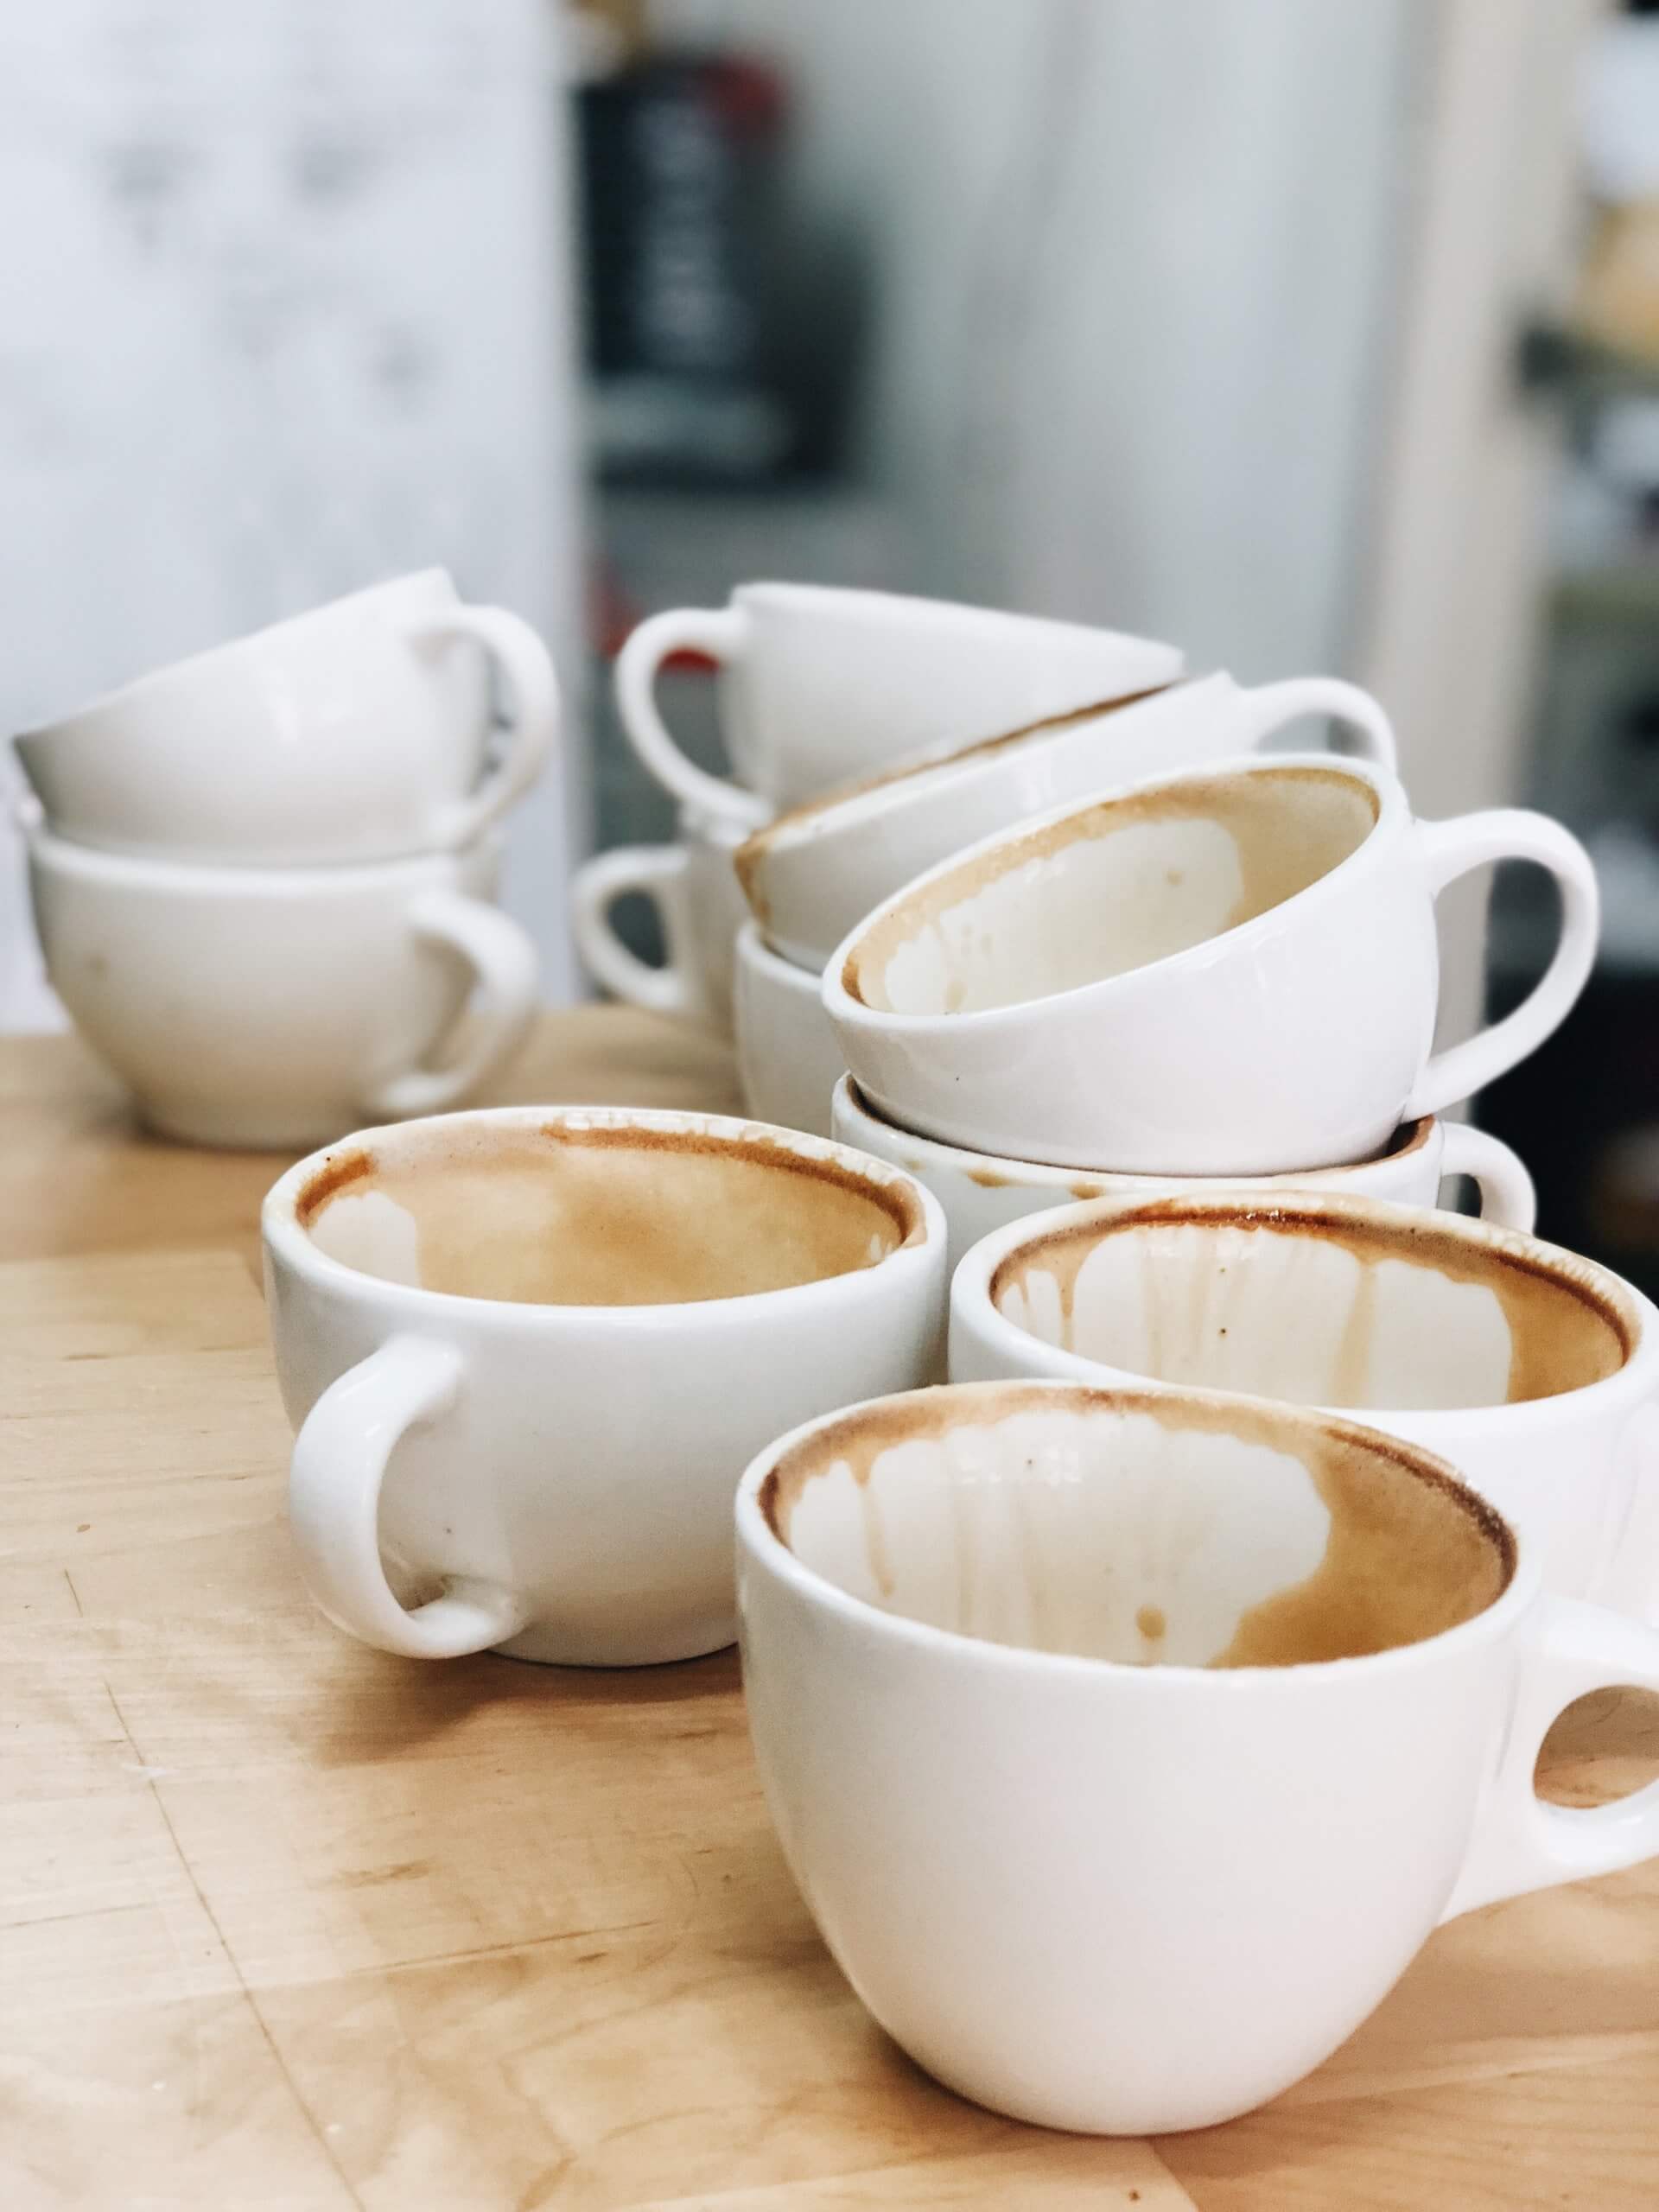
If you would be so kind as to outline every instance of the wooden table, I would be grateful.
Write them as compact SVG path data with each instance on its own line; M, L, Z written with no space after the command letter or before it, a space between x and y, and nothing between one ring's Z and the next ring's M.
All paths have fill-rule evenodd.
M931 2084L873 2028L828 1960L784 1869L758 1798L732 1656L640 1673L571 1674L489 1659L428 1667L365 1650L325 1625L298 1587L281 1519L288 1433L274 1385L254 1265L257 1200L282 1162L190 1152L143 1139L72 1040L0 1044L0 2212L113 2207L245 2212L531 2212L531 2207L780 2212L791 2207L1251 2209L1650 2207L1659 2204L1659 1867L1493 1908L1442 1931L1378 2015L1319 2075L1265 2112L1225 2128L1151 2145L1052 2137L985 2115ZM594 1008L546 1020L502 1096L728 1105L733 1073L719 1049L645 1017ZM1551 1790L1577 1802L1627 1789L1652 1771L1659 1708L1633 1695L1589 1700L1552 1745Z

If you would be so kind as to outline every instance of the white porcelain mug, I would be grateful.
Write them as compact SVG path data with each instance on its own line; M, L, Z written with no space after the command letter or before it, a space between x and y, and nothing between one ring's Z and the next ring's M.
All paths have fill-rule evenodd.
M675 797L755 828L774 812L846 779L945 743L958 745L1173 680L1184 665L1179 649L1118 632L959 604L868 591L760 582L738 587L726 609L675 609L647 619L627 639L615 666L616 695L623 725L640 760ZM687 760L662 721L653 694L658 669L673 654L690 650L718 664L721 724L735 781L713 776Z
M922 761L804 804L757 830L737 855L736 868L752 910L772 947L799 964L823 968L848 932L908 880L993 833L1063 804L1172 771L1249 753L1304 716L1325 715L1354 732L1356 752L1391 769L1396 758L1393 728L1380 705L1368 693L1338 679L1312 676L1246 690L1218 672L1001 736L942 759Z
M304 1577L322 1611L344 1630L390 1652L435 1660L495 1647L537 1661L613 1666L685 1659L734 1639L731 1504L741 1467L770 1434L849 1396L911 1386L938 1357L944 1279L944 1227L934 1202L905 1177L840 1147L722 1116L619 1109L512 1108L365 1132L301 1163L275 1185L263 1210L269 1306L283 1398L297 1433L289 1483L289 1522Z
M1183 774L1063 810L987 840L906 886L849 936L824 971L824 998L849 1067L875 1108L900 1126L970 1149L1066 1166L1156 1175L1253 1175L1305 1170L1374 1156L1401 1122L1445 1110L1516 1065L1559 1027L1585 984L1596 951L1599 908L1594 869L1581 844L1554 821L1508 808L1440 823L1414 823L1398 781L1370 764L1319 755L1279 757ZM1465 1042L1433 1052L1440 978L1433 899L1448 883L1486 862L1516 857L1541 864L1561 888L1563 930L1545 976L1516 1010Z
M1599 1810L1564 1810L1536 1797L1534 1764L1548 1726L1575 1699L1609 1684L1659 1685L1659 1638L1623 1618L1541 1592L1532 1549L1432 1456L1331 1417L1244 1399L1006 1383L919 1393L832 1415L785 1437L752 1464L738 1492L739 1594L747 1705L767 1801L789 1864L834 1958L874 2018L930 2074L983 2105L1049 2127L1141 2136L1217 2124L1273 2098L1325 2060L1378 2004L1440 1923L1494 1899L1626 1867L1659 1853L1659 1784Z
M649 1011L665 1014L728 1035L732 1031L734 944L748 912L733 866L733 855L742 836L741 827L683 806L676 843L614 848L591 857L575 873L571 900L573 929L579 953L594 978L616 998ZM621 940L612 922L612 911L621 899L632 893L649 899L658 914L666 954L662 966L652 966Z
M831 1101L830 1135L911 1173L939 1199L948 1226L951 1268L983 1236L1019 1219L1084 1200L1181 1195L1201 1200L1212 1190L1236 1186L1222 1179L1135 1177L1071 1170L967 1151L903 1131L872 1109L850 1076L841 1077ZM1470 1124L1429 1117L1401 1127L1385 1151L1370 1160L1339 1166L1254 1179L1249 1186L1267 1196L1307 1189L1433 1208L1446 1179L1466 1175L1476 1184L1481 1218L1529 1231L1535 1221L1535 1193L1530 1175L1514 1151L1493 1135Z
M463 852L353 867L287 870L177 866L82 847L36 831L27 846L33 909L49 980L88 1044L134 1093L143 1118L162 1134L201 1145L284 1149L322 1141L365 1119L430 1112L463 1098L517 1046L536 1004L538 959L526 932L493 905L499 860L491 840ZM470 995L475 999L464 1032L456 1028Z
M1659 1311L1615 1274L1563 1249L1490 1224L1326 1192L1278 1196L1226 1192L1077 1206L990 1235L967 1254L953 1280L950 1360L955 1379L1026 1376L1127 1384L1169 1383L1235 1391L1337 1409L1445 1457L1517 1528L1552 1588L1659 1619L1659 1528L1653 1526L1659 1470Z
M448 573L435 569L381 584L149 674L60 721L15 739L22 766L53 833L102 849L162 859L270 866L351 862L467 846L534 782L557 728L557 688L546 646L527 623L505 609L461 604ZM513 719L501 758L486 766L492 719L486 664L501 679Z

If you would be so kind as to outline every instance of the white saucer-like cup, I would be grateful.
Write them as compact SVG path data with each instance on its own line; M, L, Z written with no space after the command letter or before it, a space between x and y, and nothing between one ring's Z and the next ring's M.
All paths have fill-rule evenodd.
M283 869L184 865L104 852L35 831L27 842L31 898L48 976L86 1042L132 1091L141 1116L162 1135L207 1146L294 1150L373 1119L429 1113L461 1102L518 1046L537 1005L537 951L524 928L494 906L499 851L491 838L465 851L358 866Z
M988 836L1067 802L1185 767L1249 753L1303 716L1326 715L1354 732L1356 751L1390 769L1396 757L1392 728L1371 696L1338 679L1313 676L1247 690L1219 672L986 741L960 752L914 764L791 810L753 834L736 859L749 905L770 944L795 963L821 969L849 931L907 881Z
M938 2081L993 2109L1058 2129L1141 2135L1216 2125L1274 2097L1329 2056L1384 1996L1440 1922L1493 1899L1619 1869L1659 1853L1659 1785L1596 1811L1562 1810L1535 1796L1534 1763L1549 1724L1573 1700L1607 1684L1659 1685L1659 1637L1615 1614L1543 1594L1526 1545L1438 1459L1328 1415L1193 1392L1092 1391L1072 1385L1003 1383L916 1394L838 1414L785 1437L752 1464L738 1492L739 1596L747 1709L768 1804L791 1867L830 1951L875 2020Z
M872 591L780 582L740 585L725 609L672 609L643 621L628 638L616 663L616 696L622 724L640 760L673 796L754 829L773 813L837 784L943 745L964 746L997 733L1168 683L1183 672L1179 648L1114 632L999 610ZM683 651L705 654L718 665L721 726L735 779L719 779L690 761L663 722L653 692L662 663Z
M1145 1174L1262 1175L1360 1160L1381 1152L1400 1123L1445 1110L1512 1067L1559 1027L1589 976L1599 915L1593 865L1577 839L1546 817L1507 808L1440 823L1415 823L1397 779L1370 763L1317 755L1252 760L1143 784L1135 790L1070 806L991 838L910 883L849 934L824 970L824 1001L861 1090L890 1121L962 1147L1052 1164ZM1440 978L1433 899L1447 884L1483 864L1528 858L1553 874L1562 893L1562 933L1544 976L1515 1011L1462 1043L1433 1052Z
M736 941L734 1019L740 1083L746 1108L760 1119L820 1135L830 1134L831 1095L845 1067L841 1046L823 1007L819 972L796 966L767 947L753 921L746 923Z
M902 1174L840 1147L728 1117L626 1109L507 1108L365 1131L300 1163L267 1196L263 1217L269 1306L279 1382L296 1434L289 1518L302 1573L321 1609L345 1631L390 1652L435 1660L497 1647L526 1660L631 1666L690 1657L731 1643L734 1633L731 1512L741 1467L770 1435L851 1397L911 1387L935 1370L941 1351L945 1232L935 1201Z
M387 582L149 674L67 716L14 740L22 769L54 834L102 849L166 860L264 867L359 862L468 846L534 783L557 730L558 695L550 657L532 627L506 609L462 604L447 572L435 569ZM511 723L493 760L489 676L498 680Z
M969 1152L902 1130L874 1111L849 1076L842 1076L832 1096L830 1134L913 1175L938 1197L947 1220L952 1268L981 1238L1008 1224L1081 1200L1182 1195L1199 1200L1217 1188L1234 1189L1236 1179L1135 1177L1069 1169ZM1476 1184L1482 1218L1528 1231L1535 1221L1535 1192L1530 1175L1515 1152L1495 1136L1470 1124L1431 1117L1402 1126L1382 1154L1350 1165L1256 1179L1250 1186L1268 1198L1301 1189L1378 1198L1413 1205L1434 1207L1446 1179L1466 1175Z
M953 1379L1029 1376L1138 1386L1171 1383L1239 1392L1337 1410L1446 1458L1517 1529L1551 1588L1659 1622L1659 1311L1633 1287L1597 1263L1511 1229L1325 1189L1299 1193L1229 1191L1081 1205L988 1235L957 1267L952 1287L950 1360Z

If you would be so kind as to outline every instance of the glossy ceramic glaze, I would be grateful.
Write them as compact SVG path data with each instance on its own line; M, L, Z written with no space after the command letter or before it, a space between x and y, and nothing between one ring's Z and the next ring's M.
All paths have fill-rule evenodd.
M734 1018L740 1082L747 1108L759 1118L823 1136L830 1133L831 1094L845 1067L840 1046L823 1006L818 974L785 961L766 946L752 920L741 930L736 948Z
M753 910L770 944L798 963L822 968L849 931L911 879L998 830L1063 804L1189 766L1249 753L1282 728L1306 715L1329 715L1354 732L1360 753L1392 768L1395 746L1389 720L1370 694L1332 678L1310 677L1243 690L1227 674L1216 674L988 741L963 753L905 768L796 809L757 832L739 855L738 867Z
M1183 670L1179 649L1119 633L986 608L866 591L770 582L741 585L724 610L674 609L647 620L630 635L616 664L617 700L624 728L644 764L677 798L713 809L750 828L832 785L941 746L964 746L1009 729L1173 681ZM682 651L706 654L718 664L721 725L736 780L715 778L687 759L663 722L653 697L656 675L664 660Z
M531 626L505 609L462 605L447 573L435 569L391 581L146 676L60 721L17 737L16 750L52 832L107 849L167 859L274 865L354 861L467 845L534 782L557 728L557 689L547 650ZM489 765L491 670L513 719L499 759Z
M982 2104L1050 2127L1141 2135L1214 2125L1272 2098L1325 2060L1379 2002L1440 1921L1491 1899L1630 1865L1659 1852L1659 1789L1589 1814L1541 1804L1532 1779L1538 1745L1559 1711L1596 1685L1659 1682L1659 1638L1618 1617L1542 1594L1527 1553L1503 1586L1508 1535L1434 1460L1328 1419L1193 1393L1124 1395L1041 1384L924 1393L797 1431L753 1463L738 1492L739 1596L747 1708L768 1803L789 1863L831 1952L874 2018L931 2074ZM1416 1622L1419 1639L1354 1656L1260 1666L1148 1663L1153 1646L1176 1638L1206 1656L1252 1604L1265 1613L1306 1571L1406 1594L1421 1589L1351 1510L1369 1491L1392 1513L1402 1484L1460 1499L1491 1547L1488 1603L1476 1588ZM1328 1503L1330 1453L1343 1454L1352 1484L1347 1503ZM1426 1529L1425 1554L1439 1574L1448 1543ZM1234 1541L1194 1543L1220 1516Z
M1541 816L1505 809L1441 823L1414 823L1399 783L1376 766L1317 754L1257 760L1147 782L1128 792L1065 808L982 842L906 886L844 940L823 973L824 1001L860 1089L890 1121L957 1146L1020 1159L1135 1173L1230 1175L1300 1171L1376 1155L1400 1123L1453 1105L1525 1056L1558 1026L1581 990L1595 953L1599 911L1592 865L1571 834ZM1454 878L1503 856L1538 861L1560 884L1566 918L1547 974L1514 1013L1467 1041L1432 1055L1439 981L1433 899Z
M1659 1611L1656 1476L1659 1476L1659 1312L1631 1286L1596 1264L1522 1233L1460 1217L1318 1192L1272 1202L1244 1192L1079 1206L988 1235L963 1260L953 1281L950 1358L952 1377L1044 1376L1100 1382L1171 1381L1330 1406L1445 1457L1522 1533L1552 1587L1649 1617Z
M741 1467L771 1435L847 1399L913 1385L937 1359L944 1286L944 1232L935 1201L897 1172L837 1147L722 1116L630 1109L507 1109L363 1133L299 1164L271 1190L263 1216L271 1330L284 1402L297 1433L290 1487L290 1522L308 1586L336 1624L381 1648L433 1659L499 1645L522 1657L582 1664L634 1664L685 1658L733 1640L731 1503ZM798 1254L828 1206L835 1232L825 1259Z
M1090 1199L1179 1194L1200 1198L1216 1187L1234 1187L1227 1179L1135 1177L1069 1169L970 1152L902 1131L871 1109L849 1076L841 1077L831 1101L830 1133L839 1140L883 1158L923 1182L940 1201L949 1228L951 1266L988 1232L1036 1213ZM1466 1123L1429 1118L1402 1128L1383 1154L1360 1163L1257 1179L1252 1186L1269 1194L1303 1188L1378 1198L1414 1205L1435 1206L1445 1179L1466 1175L1477 1184L1483 1217L1529 1231L1535 1220L1535 1196L1531 1179L1517 1155L1498 1139Z
M535 1007L538 961L531 938L492 904L499 864L491 840L462 852L373 865L286 870L181 866L101 852L35 832L27 849L33 909L49 980L87 1042L133 1091L141 1114L157 1130L194 1144L283 1149L322 1141L370 1118L429 1112L459 1101L514 1048ZM453 1053L442 1052L459 1015L476 992L465 1038Z
M572 924L579 953L594 977L612 995L629 1003L687 1020L727 1036L732 1033L734 944L748 913L733 867L733 854L743 837L741 827L690 806L680 807L676 843L617 848L596 855L577 869L572 886ZM658 911L666 957L661 967L645 963L617 934L611 919L613 907L626 895L644 896Z

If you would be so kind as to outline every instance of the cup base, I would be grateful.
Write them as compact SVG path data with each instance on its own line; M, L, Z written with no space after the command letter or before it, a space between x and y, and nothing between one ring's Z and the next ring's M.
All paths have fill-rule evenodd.
M588 1669L632 1668L677 1663L705 1657L734 1645L738 1638L735 1612L729 1611L678 1625L674 1631L655 1636L627 1634L627 1630L582 1636L556 1624L534 1624L513 1638L494 1648L498 1655L531 1663Z
M149 1132L168 1141L192 1147L215 1149L297 1153L328 1144L361 1123L362 1113L347 1106L336 1114L315 1110L264 1111L244 1102L230 1104L216 1100L146 1097L134 1100L137 1115Z

